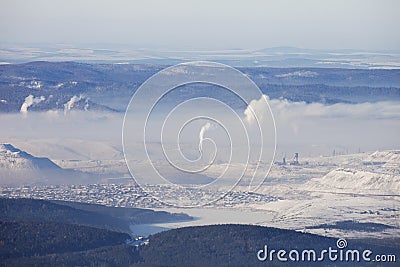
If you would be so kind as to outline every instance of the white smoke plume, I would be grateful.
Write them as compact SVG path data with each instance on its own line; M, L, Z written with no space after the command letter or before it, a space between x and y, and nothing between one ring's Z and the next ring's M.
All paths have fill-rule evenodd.
M251 125L255 123L257 118L260 123L263 119L267 119L270 106L275 117L278 122L297 121L308 119L312 120L327 119L331 118L338 119L348 118L355 119L400 119L400 105L396 102L392 102L360 103L356 104L338 103L330 105L319 103L293 102L286 99L270 99L267 95L263 95L260 99L251 101L244 112L245 117L245 121Z
M258 119L259 123L260 123L265 116L265 112L269 112L268 107L267 101L269 101L269 97L265 95L263 95L257 100L252 100L244 112L246 122L250 125L253 125Z
M65 114L72 109L75 103L79 101L83 98L83 95L79 95L79 96L74 95L69 101L64 104L64 114Z
M211 124L208 122L202 126L199 133L199 150L202 151L202 144L204 139L204 135L206 131L207 131L211 128Z
M29 95L29 96L25 98L25 100L20 109L20 112L24 114L26 114L28 112L28 108L33 105L36 104L37 104L45 100L45 96L35 97L33 95Z

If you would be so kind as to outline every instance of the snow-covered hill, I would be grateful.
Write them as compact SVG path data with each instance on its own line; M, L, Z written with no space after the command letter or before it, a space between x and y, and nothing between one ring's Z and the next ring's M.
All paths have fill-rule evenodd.
M0 185L10 185L33 184L60 184L83 183L88 181L89 176L77 171L65 169L60 167L49 159L45 158L36 157L9 144L0 144Z
M377 151L368 156L369 157L364 161L364 165L373 165L377 166L381 165L382 168L398 170L399 172L400 168L400 151Z
M23 64L14 64L0 65L0 113L35 112L81 110L96 111L123 112L135 90L146 80L164 67L160 65L146 64L88 64L73 62L46 62L42 61ZM375 70L320 68L282 68L248 67L239 69L250 77L259 86L263 93L274 99L283 98L293 102L320 103L328 104L343 103L359 103L383 101L399 101L399 70ZM184 96L193 97L203 96L205 88L208 97L222 97L225 104L229 99L223 90L216 90L210 85L193 85L176 88L178 100L184 100ZM283 62L279 59L278 64L282 66Z
M390 151L377 151L373 153L368 157L366 161L377 162L397 163L400 163L400 151L393 150Z
M50 160L46 158L39 158L35 157L28 153L17 148L10 144L0 144L0 168L5 169L31 169L29 168L38 169L42 168L57 169L61 168Z
M344 168L339 168L330 172L321 178L315 178L309 181L303 186L305 190L351 193L366 193L387 194L391 194L395 192L400 192L400 176L381 173L376 173L368 171Z
M331 170L325 175L321 177L316 177L302 185L302 189L313 191L322 191L336 193L386 194L398 194L400 191L400 172L399 168L400 164L400 151L396 150L391 150L387 151L378 151L368 154L355 164L345 164L339 162L336 168Z

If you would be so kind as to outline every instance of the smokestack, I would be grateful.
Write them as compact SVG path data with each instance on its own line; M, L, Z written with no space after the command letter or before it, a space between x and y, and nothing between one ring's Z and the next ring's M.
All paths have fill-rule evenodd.
M299 165L298 156L299 158L299 153L295 152L297 153L294 153L294 156L293 161L289 164L292 165Z

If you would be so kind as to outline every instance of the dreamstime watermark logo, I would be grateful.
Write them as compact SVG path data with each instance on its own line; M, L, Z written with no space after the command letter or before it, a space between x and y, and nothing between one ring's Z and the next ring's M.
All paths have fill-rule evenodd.
M243 186L250 192L258 189L267 176L273 163L276 146L276 131L274 118L268 103L268 99L248 76L236 69L220 63L199 61L180 64L162 70L148 79L136 90L125 112L123 127L123 148L126 163L133 178L143 191L165 204L180 207L193 207L209 204L223 197L237 186ZM203 190L192 190L200 187Z
M330 247L319 251L312 249L299 250L295 249L288 251L284 249L277 250L273 249L270 250L266 244L263 249L260 249L257 253L257 257L259 261L271 262L275 261L284 262L324 262L322 261L341 262L396 262L396 255L392 254L378 254L374 255L372 251L368 249L364 250L352 249L347 249L348 244L345 239L339 238L336 243L336 247Z

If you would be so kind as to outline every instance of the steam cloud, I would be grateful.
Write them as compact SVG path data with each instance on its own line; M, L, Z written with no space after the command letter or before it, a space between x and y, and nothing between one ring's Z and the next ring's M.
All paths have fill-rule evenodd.
M202 126L200 131L199 134L199 149L201 153L202 149L202 144L204 139L204 135L206 131L208 131L211 127L211 125L208 121L206 124Z
M331 118L342 119L346 118L350 119L393 119L397 120L400 119L400 107L397 102L360 103L356 104L339 103L331 105L327 105L320 103L292 102L286 99L270 99L267 95L263 95L260 99L251 101L244 112L246 122L250 125L256 123L256 117L260 123L266 117L269 111L268 103L271 108L277 121L285 121L290 120L295 121L309 119L327 119Z
M64 114L65 114L72 109L75 103L83 99L83 95L79 95L79 96L74 95L68 102L64 104ZM85 110L87 110L88 106L88 102L86 98Z
M45 100L45 96L35 97L33 95L29 95L29 96L25 98L25 100L20 109L20 112L24 114L27 114L28 110L28 108L34 104L37 104Z
M265 116L265 112L269 111L268 110L267 101L269 101L269 97L265 95L263 95L257 100L252 100L247 107L244 112L245 117L245 121L250 125L253 125L256 121L257 119L260 123Z

